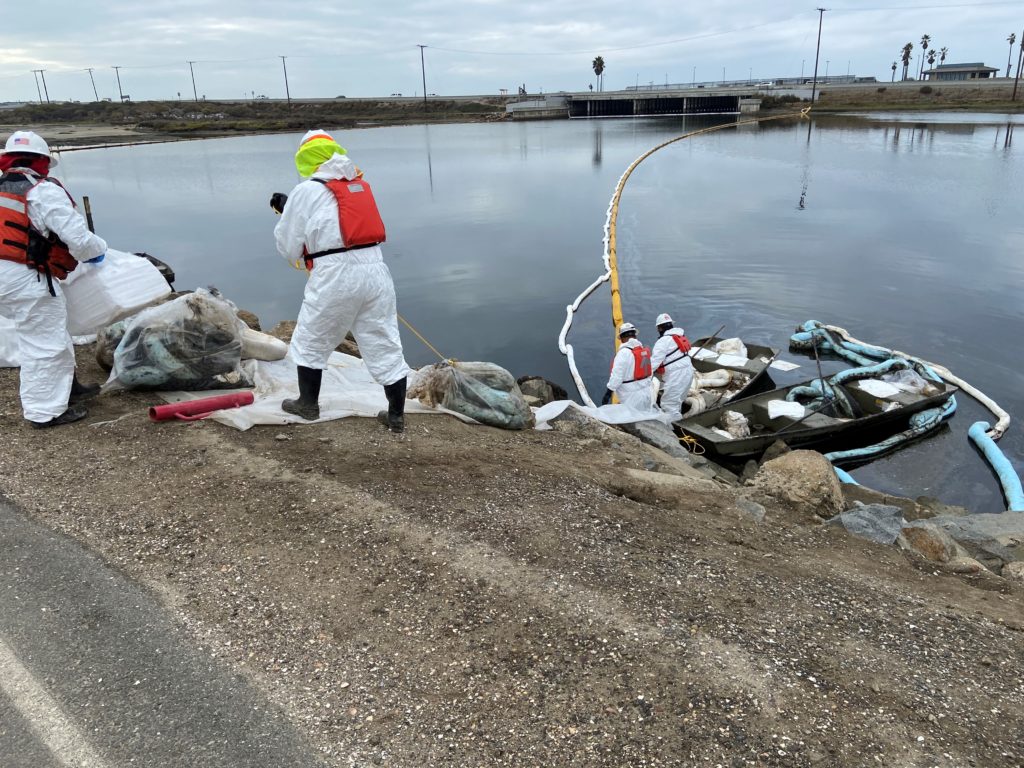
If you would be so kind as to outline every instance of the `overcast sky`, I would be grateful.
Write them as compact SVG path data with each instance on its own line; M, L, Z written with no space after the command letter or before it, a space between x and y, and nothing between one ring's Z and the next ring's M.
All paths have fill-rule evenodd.
M118 97L113 65L119 65L123 91L136 100L192 98L188 60L193 59L198 93L210 98L285 97L281 55L286 55L292 97L422 95L419 43L425 45L427 92L441 95L495 93L525 84L530 92L586 89L594 80L591 61L600 54L606 62L605 90L640 84L723 79L758 79L812 74L818 17L812 2L748 0L629 0L609 3L604 0L446 0L310 2L291 0L107 0L101 3L58 0L39 5L7 3L0 31L0 101L37 100L37 85L31 69L44 69L51 100L93 100L88 68L92 66L99 97ZM920 36L929 33L934 47L950 49L946 63L982 61L1005 72L1011 31L1020 39L1024 25L1024 2L935 3L843 0L824 14L820 74L855 74L889 80L891 66L905 42L915 42L913 71L917 69Z

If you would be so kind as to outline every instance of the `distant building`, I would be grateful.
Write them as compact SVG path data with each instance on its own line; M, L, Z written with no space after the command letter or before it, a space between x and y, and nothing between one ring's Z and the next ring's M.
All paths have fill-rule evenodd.
M965 63L940 65L932 69L925 70L923 74L928 80L949 81L957 81L975 79L985 79L995 77L999 69L986 66L980 63Z

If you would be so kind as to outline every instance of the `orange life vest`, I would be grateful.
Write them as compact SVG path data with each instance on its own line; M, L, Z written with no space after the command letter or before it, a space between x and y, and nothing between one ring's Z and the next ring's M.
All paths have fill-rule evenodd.
M638 380L651 377L652 376L651 357L651 349L645 346L641 345L630 349L634 359L633 374L633 378L624 380L623 383L627 383ZM613 357L611 367L613 370L615 361Z
M670 334L676 344L678 349L682 356L686 356L691 349L691 344L684 334ZM660 366L656 373L662 375L664 372L666 365L670 365L684 358L682 357L678 357Z
M343 246L305 255L307 269L312 269L313 260L321 256L375 246L386 241L385 229L370 186L362 177L352 180L338 179L326 180L313 178L312 180L322 184L334 195L338 207L339 227Z
M55 234L45 237L31 225L27 208L29 191L44 180L65 188L54 179L36 180L23 173L9 172L0 177L0 259L21 263L45 275L51 295L55 295L51 279L65 279L78 265L78 261L72 256L63 242ZM74 202L69 193L69 199L74 207Z

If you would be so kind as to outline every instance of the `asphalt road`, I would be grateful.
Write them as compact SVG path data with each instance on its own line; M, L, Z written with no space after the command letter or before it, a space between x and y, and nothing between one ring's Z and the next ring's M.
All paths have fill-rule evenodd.
M0 500L0 766L6 768L118 768L122 766L186 766L308 768L322 764L298 732L244 680L198 649L151 596L69 539L36 524L8 504Z

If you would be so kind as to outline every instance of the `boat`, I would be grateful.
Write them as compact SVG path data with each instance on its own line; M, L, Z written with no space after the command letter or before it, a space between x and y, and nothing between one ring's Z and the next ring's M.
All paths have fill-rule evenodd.
M780 351L766 346L741 342L747 354L734 354L727 351L719 352L715 349L716 345L730 340L714 336L696 339L692 344L691 356L694 369L705 381L712 382L719 378L712 375L717 371L729 371L728 380L723 386L701 386L702 410L718 405L755 392L769 378L766 373ZM694 394L688 400L692 412Z
M682 433L697 440L708 454L736 463L758 458L777 440L783 440L791 449L806 448L827 451L864 446L906 428L912 415L927 409L942 406L958 389L944 381L929 381L922 391L912 391L875 378L864 378L829 384L853 406L856 417L835 416L836 408L817 405L803 406L790 396L794 389L804 393L819 387L819 380L812 380L734 400L675 422ZM741 426L731 434L724 425L738 422L742 425L745 420L748 433Z

